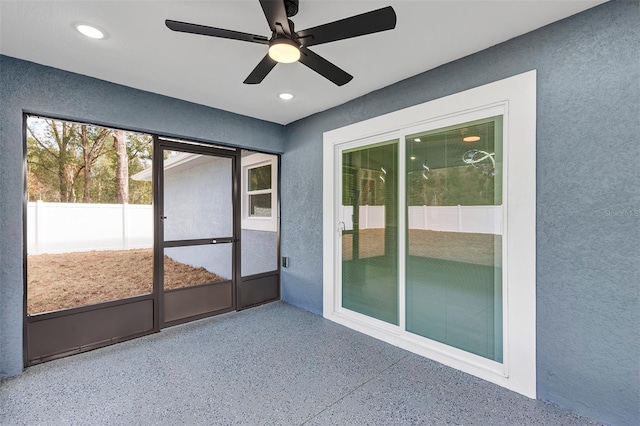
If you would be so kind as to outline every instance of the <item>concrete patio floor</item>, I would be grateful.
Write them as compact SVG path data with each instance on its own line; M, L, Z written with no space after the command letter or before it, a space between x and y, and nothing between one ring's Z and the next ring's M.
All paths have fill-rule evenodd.
M168 329L157 334L32 367L19 376L0 381L0 425L39 424L90 424L325 425L431 425L448 424L509 425L591 425L592 421L548 403L531 399L361 334L281 302L277 302L236 313L231 313Z

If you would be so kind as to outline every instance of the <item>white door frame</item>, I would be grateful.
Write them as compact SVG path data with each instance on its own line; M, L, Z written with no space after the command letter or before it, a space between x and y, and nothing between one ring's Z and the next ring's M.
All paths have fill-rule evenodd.
M536 398L536 297L535 288L536 244L535 228L536 194L535 174L536 168L536 71L530 71L519 75L324 133L323 160L323 314L326 318L395 345L531 397ZM350 148L393 139L400 139L399 156L399 230L405 229L404 160L404 135L444 127L496 115L503 115L503 141L504 157L503 182L505 206L503 220L505 243L503 258L503 364L404 331L404 277L400 276L400 325L396 326L341 308L340 293L340 244L341 200L336 199L341 187L341 151L346 147ZM404 232L399 232L400 255L404 253Z

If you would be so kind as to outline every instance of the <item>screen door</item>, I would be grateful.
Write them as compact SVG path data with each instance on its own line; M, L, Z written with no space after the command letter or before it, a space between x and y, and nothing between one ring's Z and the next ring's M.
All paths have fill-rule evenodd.
M171 325L225 312L235 310L236 231L236 203L234 179L237 158L234 151L221 150L200 145L192 145L160 140L162 167L157 171L162 195L158 206L160 246L156 254L157 264L162 266L156 271L160 283L161 305L160 319L163 326Z

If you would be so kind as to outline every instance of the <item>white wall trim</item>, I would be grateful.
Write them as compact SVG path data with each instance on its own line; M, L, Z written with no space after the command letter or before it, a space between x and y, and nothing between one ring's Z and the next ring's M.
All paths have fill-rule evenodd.
M532 398L536 396L536 144L536 70L340 128L324 133L323 158L323 314L326 318L369 335L484 379ZM411 127L425 130L444 127L477 117L486 117L493 111L503 111L503 138L505 165L503 186L506 199L504 215L505 221L506 252L503 257L505 267L504 314L504 363L500 364L406 332L403 328L388 325L341 308L336 272L339 268L338 246L340 203L334 199L340 188L339 178L334 174L334 165L339 164L339 148L359 144L368 140L384 140L390 134L408 134Z

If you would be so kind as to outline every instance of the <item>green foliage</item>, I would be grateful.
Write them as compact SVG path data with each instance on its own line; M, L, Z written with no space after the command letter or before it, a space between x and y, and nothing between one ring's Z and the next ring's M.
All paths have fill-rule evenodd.
M248 170L249 178L249 191L253 191L269 189L271 188L271 181L272 177L271 173L271 165L266 165L258 167L252 168Z
M27 124L27 192L29 201L43 200L49 202L84 202L85 198L94 203L116 203L116 182L115 177L116 157L111 130L98 126L84 125L56 120L29 117ZM152 154L152 135L127 132L127 147L129 176L151 166ZM152 183L148 181L135 181L129 178L129 204L152 204ZM89 191L85 192L87 182Z
M152 136L148 134L134 133L128 133L127 138L128 168L130 177L139 172L152 166L153 149ZM129 203L134 204L152 204L153 194L152 181L137 181L129 178Z
M468 165L463 166L451 167L422 172L418 171L408 173L407 180L407 200L409 206L448 206L465 205L469 206L482 205L494 205L501 204L501 199L496 199L495 186L495 176L483 173L482 169Z

